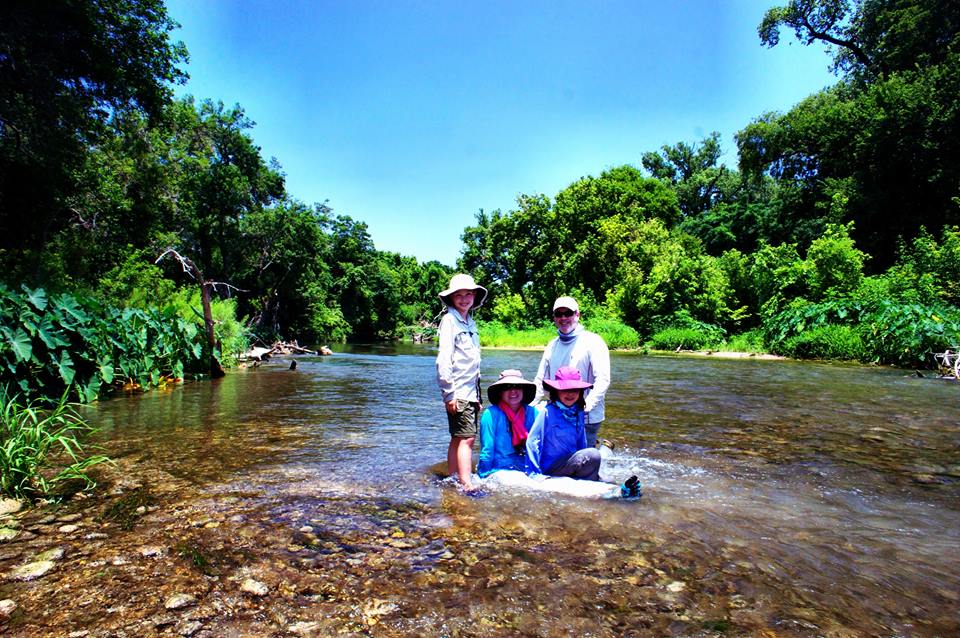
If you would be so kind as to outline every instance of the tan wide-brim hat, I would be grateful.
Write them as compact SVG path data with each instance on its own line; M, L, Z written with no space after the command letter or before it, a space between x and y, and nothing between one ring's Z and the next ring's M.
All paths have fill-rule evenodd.
M452 305L448 298L452 293L463 289L475 291L474 308L480 307L487 297L487 289L477 284L471 276L467 274L460 273L453 276L447 289L439 293L440 299L448 306Z
M528 404L532 402L536 393L536 386L534 382L524 379L520 370L509 369L501 372L498 380L491 384L488 388L488 399L492 405L498 405L503 391L508 386L521 386L523 393L523 404Z

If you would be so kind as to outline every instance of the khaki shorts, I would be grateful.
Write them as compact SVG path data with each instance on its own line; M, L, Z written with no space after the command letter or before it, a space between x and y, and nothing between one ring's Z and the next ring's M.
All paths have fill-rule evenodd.
M469 438L476 437L479 431L480 407L479 403L457 399L457 409L456 413L447 412L449 432L452 437L463 438Z

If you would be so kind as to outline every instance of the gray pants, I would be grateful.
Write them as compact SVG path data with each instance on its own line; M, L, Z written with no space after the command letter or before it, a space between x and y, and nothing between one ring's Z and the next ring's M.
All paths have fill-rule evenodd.
M578 451L572 455L564 462L548 470L547 474L553 476L563 476L588 480L599 481L599 470L601 463L601 457L600 452L596 448L590 447Z
M585 433L588 447L595 447L599 430L602 424L602 420L595 423L585 423Z

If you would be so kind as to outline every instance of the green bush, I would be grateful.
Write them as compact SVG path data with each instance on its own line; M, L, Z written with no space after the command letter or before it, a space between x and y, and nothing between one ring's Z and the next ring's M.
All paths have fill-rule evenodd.
M524 301L520 294L508 294L500 295L494 298L492 306L492 313L494 320L507 327L518 329L526 329L529 325L526 319L528 310L528 306Z
M480 334L481 346L488 347L543 347L557 334L556 328L551 325L543 325L539 328L525 329L516 329L510 328L497 321L477 321L478 329Z
M655 318L651 325L653 333L647 342L648 346L655 349L675 350L679 348L696 350L716 346L722 343L725 334L723 329L718 326L695 319L686 309L682 309L670 315Z
M695 328L672 327L660 330L651 336L646 345L653 349L660 350L675 350L679 349L690 350L703 350L718 343L708 334Z
M65 393L54 407L45 409L36 402L22 403L17 396L9 397L0 389L0 493L11 497L30 500L50 495L55 486L65 481L78 479L84 481L88 489L95 484L85 472L94 465L106 461L106 457L99 455L81 459L82 448L78 438L94 429L81 418L67 401ZM69 459L69 464L58 471L50 469L59 453Z
M92 299L63 294L50 296L42 289L31 290L24 287L21 294L0 285L0 387L30 399L38 397L58 397L69 387L81 401L91 401L97 398L102 390L126 381L136 383L145 388L160 384L163 376L183 377L186 370L200 371L203 358L203 341L194 324L177 317L174 311L144 310L134 308L120 309L102 306Z
M930 367L932 363L931 353L943 351L960 343L960 309L941 304L930 305L912 304L902 304L886 301L878 303L863 315L861 333L869 353L874 361L902 366L917 366Z
M795 299L782 311L764 321L765 340L771 351L780 354L788 352L787 342L803 333L830 326L846 326L857 331L862 342L862 353L858 358L863 361L906 366L931 366L930 355L960 342L960 310L943 304L911 304L886 300L878 301L841 298L813 304L802 299Z
M584 326L591 331L595 332L601 336L609 348L614 349L632 349L638 347L639 343L639 334L635 329L616 319L606 318L594 318L584 323ZM554 329L554 337L557 333Z
M237 356L249 349L250 333L237 317L237 302L235 298L223 299L215 298L210 301L216 339L220 346L220 352L216 354L224 365L235 365ZM177 316L192 323L197 331L206 338L206 327L203 315L201 293L198 287L180 288L167 301L168 305L176 310Z
M832 359L854 361L866 361L870 359L864 348L859 332L854 327L843 325L828 325L814 328L793 336L781 343L778 349L778 354L800 359Z
M758 328L736 335L732 336L722 345L723 349L735 352L762 353L767 351L764 341L763 331Z

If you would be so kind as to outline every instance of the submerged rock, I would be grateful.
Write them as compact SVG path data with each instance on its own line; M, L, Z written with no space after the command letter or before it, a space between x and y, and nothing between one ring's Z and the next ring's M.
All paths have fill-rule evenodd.
M261 597L267 595L270 589L264 584L252 578L247 578L242 583L240 589L245 593L247 593L257 597Z
M158 557L163 555L163 548L158 546L143 546L137 550L140 555L144 557Z
M170 596L165 600L164 605L166 609L171 610L183 609L195 605L197 601L196 597L190 594L178 593Z
M55 547L40 553L36 557L36 561L56 561L62 559L65 554L65 550L61 547Z
M287 629L290 633L306 638L310 638L319 635L320 625L318 622L298 622L289 626Z
M187 621L177 626L176 630L179 635L190 637L200 631L203 627L203 623L193 620L195 621Z
M5 620L9 619L18 607L15 601L9 599L0 600L0 620Z
M42 577L51 571L56 565L54 561L50 560L39 560L13 569L8 574L9 579L21 581L30 581Z

